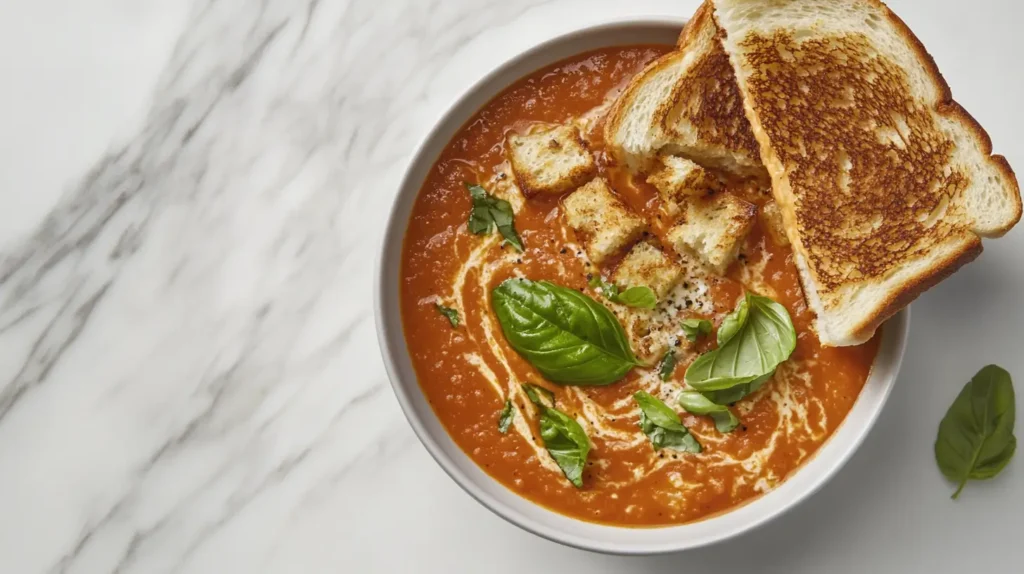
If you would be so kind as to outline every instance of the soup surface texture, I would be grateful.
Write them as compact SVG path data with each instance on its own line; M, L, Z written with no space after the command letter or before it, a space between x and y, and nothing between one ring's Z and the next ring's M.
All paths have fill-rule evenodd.
M503 147L507 132L525 133L540 126L571 123L578 126L599 165L599 172L632 209L651 221L651 233L658 238L666 231L659 221L660 198L652 188L615 165L602 150L601 115L620 88L647 63L672 48L665 46L626 46L588 52L538 71L512 85L475 114L448 144L428 176L415 203L403 246L401 299L405 338L423 393L452 438L480 467L515 493L555 511L584 520L615 525L654 526L690 522L733 508L775 488L817 451L842 422L856 400L868 376L880 336L857 348L822 348L817 341L789 248L776 243L759 220L726 276L679 287L669 297L669 310L679 316L708 318L717 326L747 290L771 298L787 307L797 332L797 349L762 388L730 407L742 424L731 433L718 433L710 418L687 414L672 398L685 388L682 377L689 362L714 346L714 335L693 344L682 337L672 342L678 364L667 382L656 367L634 369L620 382L605 387L563 387L548 382L507 343L491 305L490 290L511 276L550 281L601 298L587 283L599 270L589 262L572 229L565 224L558 198L523 198L516 189ZM581 488L573 487L544 448L537 426L537 412L520 386L528 381L554 391L558 408L581 423L592 444ZM655 449L638 426L639 410L632 394L645 389L673 408L704 449L697 454ZM526 249L521 253L502 243L500 234L474 235L466 229L472 201L465 184L479 184L492 193L506 196L515 209L515 225ZM760 207L771 198L762 185L737 183L732 191ZM507 433L499 432L498 419L507 398L512 401L515 416ZM457 328L438 309L439 304L458 312Z

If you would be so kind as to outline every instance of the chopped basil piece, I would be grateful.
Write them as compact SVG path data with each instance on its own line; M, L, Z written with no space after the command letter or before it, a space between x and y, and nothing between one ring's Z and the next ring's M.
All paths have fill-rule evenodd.
M705 319L687 319L682 322L682 327L684 335L689 341L694 342L701 338L710 334L713 326L711 322Z
M678 402L686 411L696 415L707 415L712 418L718 431L724 433L728 433L732 431L739 425L739 421L727 406L716 404L699 392L693 391L684 391L679 395Z
M659 373L661 380L668 381L675 370L676 364L675 351L670 349L670 350L666 352L659 365Z
M639 391L633 395L641 410L639 425L641 429L650 439L655 450L666 448L694 453L700 453L702 448L696 438L683 426L677 413L663 402L646 392Z
M447 318L453 328L457 328L459 325L459 315L457 310L452 308L447 307L437 303L436 307L439 312Z
M553 392L546 388L528 383L525 383L521 385L525 393L532 403L539 407L552 407L555 403L555 397Z
M657 304L657 298L653 290L646 286L635 286L622 290L617 286L604 280L599 276L594 276L589 282L590 287L600 291L604 297L613 302L635 308L653 309Z
M503 434L506 434L513 421L514 415L513 405L511 399L506 399L504 406L499 415L498 426L499 431Z
M540 433L546 448L569 481L579 489L583 486L582 477L591 445L589 440L582 426L574 419L554 408L544 408L540 418Z
M508 244L512 245L517 251L523 252L523 244L514 226L514 213L509 202L488 194L483 187L466 183L465 185L472 198L472 206L468 222L468 228L470 232L478 235L491 233L495 227Z

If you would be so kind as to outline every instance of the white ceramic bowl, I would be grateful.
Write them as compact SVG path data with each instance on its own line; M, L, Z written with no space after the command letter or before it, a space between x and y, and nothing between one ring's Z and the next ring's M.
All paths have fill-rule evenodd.
M817 454L775 490L734 510L701 521L683 525L657 528L624 528L585 522L550 511L517 495L482 471L451 439L425 399L412 366L404 338L399 301L400 264L403 239L415 197L441 151L469 117L510 84L537 69L582 52L606 46L651 43L673 44L682 24L680 20L663 19L619 21L586 28L543 43L509 61L476 83L438 122L414 156L395 199L385 233L378 268L375 308L378 336L386 369L401 407L417 435L435 460L464 490L496 514L529 531L553 541L588 550L619 554L651 554L684 550L714 543L753 529L793 507L821 487L850 458L874 424L893 386L904 353L909 325L909 310L903 311L885 325L880 350L866 384L848 417Z

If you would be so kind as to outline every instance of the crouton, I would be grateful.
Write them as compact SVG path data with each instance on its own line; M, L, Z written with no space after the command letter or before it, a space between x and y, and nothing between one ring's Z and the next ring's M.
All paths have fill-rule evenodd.
M690 252L696 255L719 275L724 275L729 266L736 257L744 239L752 227L757 210L756 206L740 199L731 194L722 192L703 198L690 198L682 207L684 213L680 223L670 229L667 234L667 240L678 253Z
M777 245L782 246L789 246L790 242L786 234L781 211L777 203L773 200L766 203L761 209L760 213L763 227L768 234Z
M639 239L647 228L646 222L633 212L616 196L603 178L596 178L563 199L562 204L568 224L574 229L581 240L591 261L599 265L612 255L622 250Z
M721 185L718 178L697 164L687 159L674 156L659 156L658 167L653 174L648 177L647 182L654 186L659 192L666 212L673 217L679 213L679 205L691 196L703 196L720 189Z
M623 259L612 275L612 282L623 288L642 286L649 287L660 301L680 280L683 272L682 267L670 258L659 248L648 242L642 242L635 245Z
M538 194L562 194L573 190L590 180L596 173L597 167L593 157L585 146L577 129L572 126L560 126L526 135L510 134L506 140L506 148L515 178L524 194L529 198Z
M682 319L695 313L707 313L713 309L713 301L708 286L713 279L706 267L693 256L684 254L675 265L673 285L663 294L659 294L659 301L655 309L631 308L604 301L619 319L638 359L645 364L656 364L671 347L679 353L677 359L681 363L687 363L695 359L697 354L694 345L686 340L681 325Z

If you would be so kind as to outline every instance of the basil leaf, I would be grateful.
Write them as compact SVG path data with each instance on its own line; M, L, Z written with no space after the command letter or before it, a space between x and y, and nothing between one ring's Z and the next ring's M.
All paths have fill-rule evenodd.
M675 351L670 349L670 350L666 352L659 365L659 373L661 380L665 381L669 380L676 366Z
M745 295L735 310L724 318L718 332L717 339L718 345L721 346L728 342L748 322L750 307L749 295Z
M705 319L687 319L682 322L682 327L684 335L690 342L695 342L700 338L710 334L713 326L711 322Z
M521 385L531 402L537 406L542 408L553 407L555 403L555 397L553 392L543 387L527 383Z
M657 298L652 289L646 286L633 286L620 293L615 301L624 305L635 308L654 309L657 304Z
M635 308L654 309L657 304L657 298L652 289L646 286L634 286L621 291L619 287L606 281L599 276L595 276L587 283L591 288L599 290L605 298L616 303Z
M476 234L489 234L496 227L504 239L518 251L523 252L523 244L514 227L514 213L509 202L488 194L482 186L464 183L472 198L472 205L467 226L470 232Z
M688 412L697 415L709 415L713 420L718 431L724 433L728 433L734 430L739 424L738 418L725 406L716 404L700 393L695 391L685 391L680 394L678 400L679 404Z
M618 381L631 369L639 364L631 349L623 328L608 309L582 293L544 281L536 282L524 279L508 279L492 290L492 304L506 338L512 347L542 373L545 378L556 383L574 385L606 385Z
M499 431L503 434L507 433L513 421L514 415L513 405L511 400L507 399L499 415L498 426Z
M459 324L459 318L458 311L454 309L444 306L436 302L436 307L438 311L448 319L452 327L453 328L457 328Z
M983 368L966 384L947 411L939 426L937 438L934 447L936 461L943 475L959 484L951 498L957 499L968 480L985 480L996 476L1007 464L1015 452L1016 440L1013 431L1015 420L1015 395L1010 374L998 366L990 365Z
M774 370L773 372L747 383L740 384L727 389L715 391L706 391L701 393L715 404L722 405L731 405L752 394L758 390L774 375Z
M540 433L546 448L569 481L578 488L582 488L582 475L591 446L585 431L577 421L558 410L553 408L544 408L540 418Z
M684 379L689 386L701 392L733 390L728 396L741 398L760 387L774 372L777 367L791 355L796 345L796 332L788 313L783 306L769 299L748 293L735 311L726 317L719 329L718 335L719 347L702 355L688 367ZM724 404L726 397L709 397L715 402ZM735 402L736 398L726 401Z
M703 448L682 424L677 413L657 398L644 391L638 391L633 395L641 410L639 425L641 429L650 439L655 450L666 448L699 454Z

